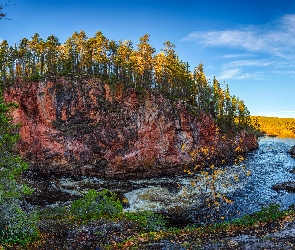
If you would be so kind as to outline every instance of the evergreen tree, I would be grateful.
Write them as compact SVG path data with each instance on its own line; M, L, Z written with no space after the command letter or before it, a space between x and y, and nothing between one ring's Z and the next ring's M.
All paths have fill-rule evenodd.
M124 41L119 41L119 43L117 49L116 57L114 58L116 66L118 71L118 75L117 78L119 82L123 82L127 88L133 86L133 64L131 60L132 53L133 51L132 43L129 39Z
M136 64L135 68L136 72L136 78L138 86L141 89L145 89L150 85L152 85L153 81L153 76L154 56L155 50L150 44L150 35L146 34L140 38L140 42L137 46L137 50L134 55L136 60Z
M222 130L229 131L248 129L250 123L249 112L243 102L235 97L231 97L228 88L222 89L215 76L212 83L208 81L201 62L191 73L188 63L181 61L175 50L175 46L169 41L165 42L163 50L155 55L155 50L150 43L150 36L146 34L142 36L136 50L133 49L132 42L128 40L117 43L113 40L108 40L101 32L97 32L94 37L88 38L83 30L73 34L64 44L60 44L58 38L53 35L48 37L45 42L37 33L29 40L25 38L13 47L3 40L0 46L0 80L4 86L13 83L16 78L39 79L49 74L57 76L61 75L76 76L86 75L98 77L105 83L109 84L114 95L117 90L122 91L129 88L134 88L139 91L156 89L168 98L174 100L178 99L186 101L197 108L199 113L207 113L214 119Z
M194 73L194 79L196 88L195 93L196 91L196 100L199 110L209 114L210 112L210 105L211 93L212 91L209 85L204 72L202 63L201 63L195 68Z
M6 16L6 12L5 14L3 10L4 7L1 3L0 5L0 20Z

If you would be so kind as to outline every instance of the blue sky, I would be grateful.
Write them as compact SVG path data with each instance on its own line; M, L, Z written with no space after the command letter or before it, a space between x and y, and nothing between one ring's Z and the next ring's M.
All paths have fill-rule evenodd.
M237 96L244 100L252 115L259 115L283 117L295 117L295 0L205 0L191 0L171 1L152 0L148 1L136 0L114 0L110 1L94 0L27 0L11 0L5 10L12 21L1 19L0 24L0 39L6 40L12 45L24 37L29 38L36 32L44 39L53 34L63 42L75 31L84 30L90 38L99 30L109 39L122 40L129 39L133 42L135 47L140 37L146 33L150 35L151 43L159 52L163 47L163 43L168 40L175 44L177 53L182 60L188 62L192 69L202 61L206 76L212 80L215 75L221 84L225 81L229 86L232 94ZM0 0L3 5L7 0Z

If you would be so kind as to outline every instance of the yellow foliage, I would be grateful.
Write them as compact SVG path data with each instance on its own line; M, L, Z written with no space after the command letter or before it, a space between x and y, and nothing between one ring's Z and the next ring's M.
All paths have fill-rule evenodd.
M233 201L224 196L223 199L226 203L231 204L233 204Z
M268 135L283 137L295 138L295 119L293 118L281 118L273 117L255 116L251 116L251 122L253 127L257 130Z
M190 183L192 187L195 187L196 186L196 182L195 181L191 181Z

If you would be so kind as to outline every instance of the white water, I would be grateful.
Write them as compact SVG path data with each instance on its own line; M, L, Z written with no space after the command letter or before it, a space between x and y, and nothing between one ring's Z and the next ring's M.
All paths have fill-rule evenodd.
M125 194L130 203L130 207L125 210L129 211L140 210L149 210L157 212L184 214L189 217L192 222L200 221L204 214L210 213L210 218L219 218L230 219L238 217L244 214L249 214L261 209L261 207L274 203L280 204L282 208L288 208L291 204L295 203L295 194L291 194L284 191L276 192L271 187L275 184L288 181L295 180L295 175L288 172L295 167L295 159L291 158L287 152L295 143L295 139L287 139L266 137L259 140L259 149L247 154L245 160L237 165L232 164L222 167L218 173L213 175L215 168L211 171L207 178L203 174L199 174L193 177L163 178L136 182L147 185L143 188L135 189Z
M28 180L30 186L36 186L35 203L42 200L41 205L62 204L83 194L90 188L100 190L105 188L125 196L128 200L130 205L125 211L147 210L164 213L177 217L177 221L185 218L186 222L203 223L220 218L229 219L252 213L267 205L274 203L280 204L282 208L286 208L295 202L295 194L291 194L283 191L277 192L271 189L272 185L288 181L295 180L295 175L288 172L295 167L295 159L291 158L287 152L295 143L295 139L286 139L265 137L260 139L258 149L246 155L245 160L237 165L232 164L218 168L209 169L207 178L205 173L199 173L193 176L186 177L158 178L135 181L127 181L105 180L94 178L84 178L77 180L68 177L60 178L50 178L46 180L34 177Z

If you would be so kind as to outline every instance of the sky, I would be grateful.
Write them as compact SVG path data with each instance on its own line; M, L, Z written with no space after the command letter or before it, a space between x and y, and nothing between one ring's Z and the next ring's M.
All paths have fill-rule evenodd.
M169 41L176 46L176 51L181 60L188 62L192 71L202 61L207 78L211 80L215 76L220 83L229 85L231 95L235 95L244 101L252 115L257 115L295 118L295 0L179 0L111 0L0 0L0 4L8 3L4 10L7 14L7 19L0 20L0 39L8 41L11 46L17 43L23 38L31 38L36 32L44 39L53 34L59 38L61 44L76 31L84 30L89 37L94 36L97 31L101 31L108 39L113 39L117 41L130 39L136 48L140 37L146 34L150 35L151 45L160 53L165 41Z

